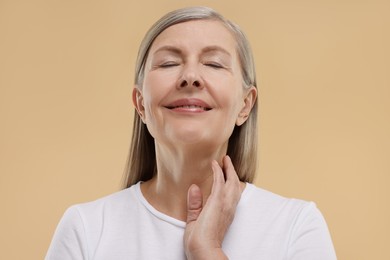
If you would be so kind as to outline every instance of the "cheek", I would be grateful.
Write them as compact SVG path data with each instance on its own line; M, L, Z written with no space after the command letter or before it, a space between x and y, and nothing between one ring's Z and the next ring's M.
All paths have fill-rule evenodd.
M145 75L145 78L143 86L144 92L147 95L153 98L153 99L157 99L168 94L172 89L177 81L177 75L178 73L172 70L172 71L161 72L159 71L152 71Z
M235 125L236 123L236 121L240 114L244 105L243 95L243 91L241 89L239 90L232 91L229 93L231 94L226 96L226 106L227 104L229 110L228 113L229 113L228 118L231 120L230 123Z
M172 88L168 85L170 81L164 80L158 77L153 77L149 76L151 77L146 78L144 82L143 88L144 104L146 120L146 124L150 124L161 118L161 106L164 100L169 94Z
M232 112L230 113L235 113L239 111L242 105L243 101L242 97L243 95L243 90L241 85L239 82L238 84L236 80L221 80L221 78L218 79L220 80L215 81L218 83L214 85L218 86L217 87L213 89L213 94L218 100L219 105L226 108Z
M148 123L156 117L156 109L158 106L158 96L154 95L149 95L146 91L144 98L144 103L145 115L146 123Z
M164 69L166 70L159 69L146 72L144 80L144 84L153 87L155 87L163 83L176 81L179 75L180 75L180 71L179 67L173 67L175 68Z
M145 76L145 79L143 85L143 91L145 102L150 103L154 103L162 96L165 91L166 87L164 86L167 84L164 84L166 81L160 77L159 78L157 73L150 73Z

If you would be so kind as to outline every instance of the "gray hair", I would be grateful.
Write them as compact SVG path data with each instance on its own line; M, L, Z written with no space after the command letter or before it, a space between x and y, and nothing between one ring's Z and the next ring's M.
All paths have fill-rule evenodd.
M169 27L176 24L194 20L213 20L220 21L234 36L237 42L237 50L241 65L244 82L246 86L256 86L255 70L253 58L249 43L243 31L234 23L226 19L221 15L212 9L207 7L193 7L189 8L185 8L176 10L168 13L155 23L146 34L140 46L136 63L135 72L135 84L141 87L143 82L145 65L148 55L149 50L154 41L159 34Z
M237 52L240 62L244 88L248 88L252 86L257 87L253 57L249 43L244 33L239 26L228 20L211 8L205 7L190 7L173 11L168 13L161 18L149 29L141 43L138 54L135 70L135 84L140 88L142 88L144 77L145 64L148 57L149 51L156 37L162 33L167 28L176 24L194 20L213 20L221 22L233 35L237 44ZM231 158L237 173L241 181L252 182L256 173L257 159L257 99L247 120L243 125L235 127L229 140L227 153ZM142 122L138 114L135 111L134 118L133 133L129 156L125 173L124 187L128 187L140 181L145 181L151 179L157 172L154 140L147 128Z

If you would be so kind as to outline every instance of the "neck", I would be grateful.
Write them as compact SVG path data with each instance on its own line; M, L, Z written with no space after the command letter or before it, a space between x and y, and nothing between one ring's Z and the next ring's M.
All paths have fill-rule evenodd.
M187 213L187 192L192 183L199 186L203 195L203 203L205 203L210 193L213 182L213 172L211 166L212 160L222 161L223 156L226 155L227 148L227 144L216 149L198 148L194 149L194 147L168 148L164 146L159 146L156 142L157 175L152 179L142 184L141 189L146 199L158 210L163 213L180 220L185 221Z

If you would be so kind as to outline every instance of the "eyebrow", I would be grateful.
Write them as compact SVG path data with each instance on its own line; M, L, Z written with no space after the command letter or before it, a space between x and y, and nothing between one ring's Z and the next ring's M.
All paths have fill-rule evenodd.
M203 48L201 52L202 54L207 53L216 52L220 52L225 54L229 56L230 57L231 55L227 50L217 45L213 45L211 46L207 46ZM154 53L154 54L162 51L166 51L170 52L181 55L183 52L181 49L174 46L169 45L165 45L157 49Z
M160 52L165 51L171 52L177 54L181 54L182 52L179 48L172 46L168 45L164 45L166 46L163 46L157 49L153 54Z
M227 50L217 45L211 45L213 46L208 46L202 49L202 53L219 52L221 52L229 56L230 57L231 55Z

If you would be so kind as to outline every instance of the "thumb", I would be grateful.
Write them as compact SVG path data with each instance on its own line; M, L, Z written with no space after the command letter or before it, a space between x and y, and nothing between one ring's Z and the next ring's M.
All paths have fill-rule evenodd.
M199 216L202 209L202 194L199 187L197 185L193 184L189 187L187 198L187 224L192 223L190 222L196 221Z

